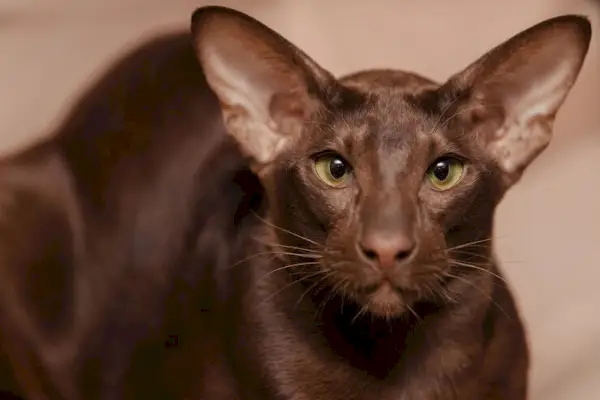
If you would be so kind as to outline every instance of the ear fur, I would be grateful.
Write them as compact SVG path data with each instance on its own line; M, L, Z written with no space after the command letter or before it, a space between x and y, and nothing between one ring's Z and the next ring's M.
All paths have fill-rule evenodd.
M303 124L320 105L321 96L328 84L335 81L331 74L321 68L304 53L271 29L247 15L231 9L215 6L197 8L192 17L191 28L195 50L209 85L220 101L226 128L239 144L242 151L249 159L253 170L258 172L271 163L298 140L303 130Z
M440 90L446 93L459 93L466 98L461 103L462 112L466 113L472 121L479 121L479 127L492 127L483 139L490 155L505 173L511 183L519 178L523 171L538 154L545 149L551 140L554 118L575 82L586 56L591 38L591 25L587 18L573 15L565 15L546 20L520 33L493 49L459 73L453 76Z

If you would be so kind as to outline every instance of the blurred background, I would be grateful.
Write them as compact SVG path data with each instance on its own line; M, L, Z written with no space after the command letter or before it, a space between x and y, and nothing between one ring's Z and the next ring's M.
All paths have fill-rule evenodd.
M434 1L286 0L232 0L211 2L240 9L259 19L298 45L322 65L338 75L364 68L387 67L412 70L438 80L443 80L510 36L542 20L559 14L572 13L587 15L594 25L595 34L585 66L576 85L558 117L554 141L502 203L497 218L496 248L508 276L515 289L529 332L533 355L531 394L533 400L600 400L600 231L600 155L600 2L589 0L507 0L500 2L473 0ZM209 4L200 0L0 0L0 153L12 152L49 133L61 120L78 96L114 59L149 37L164 32L188 28L191 12L198 6Z

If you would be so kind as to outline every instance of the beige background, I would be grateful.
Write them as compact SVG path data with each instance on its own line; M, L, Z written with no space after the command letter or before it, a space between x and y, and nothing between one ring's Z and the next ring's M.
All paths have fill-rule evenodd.
M600 400L600 224L600 63L600 7L583 0L508 0L500 1L470 0L438 1L358 0L281 0L233 1L219 3L237 7L257 17L299 45L324 66L338 74L370 67L393 67L414 70L440 80L462 67L488 49L517 32L545 18L564 13L588 14L595 27L595 37L582 75L558 118L555 141L503 203L497 217L497 249L516 291L528 325L534 358L531 391L534 400ZM116 56L148 35L187 26L190 13L203 1L181 0L51 0L0 0L0 152L12 151L49 132L69 108L76 95Z

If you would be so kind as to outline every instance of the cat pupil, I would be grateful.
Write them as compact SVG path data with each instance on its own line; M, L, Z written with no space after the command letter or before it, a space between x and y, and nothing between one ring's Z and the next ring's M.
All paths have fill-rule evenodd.
M339 179L343 177L346 173L347 169L346 165L344 161L338 158L334 158L330 163L329 168L331 176L335 179Z
M436 179L443 181L447 179L449 174L450 167L447 161L440 161L435 165L433 173Z

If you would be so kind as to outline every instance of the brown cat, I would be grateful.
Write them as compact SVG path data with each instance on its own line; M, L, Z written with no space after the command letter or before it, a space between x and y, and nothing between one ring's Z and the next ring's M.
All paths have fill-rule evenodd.
M528 359L526 339L516 306L492 254L493 211L507 190L550 141L554 118L579 73L591 39L591 24L581 16L563 16L547 20L513 37L441 85L414 74L390 70L364 71L337 80L289 42L254 19L228 8L204 7L194 13L191 33L157 39L125 58L83 97L57 133L45 142L4 160L0 167L0 333L4 364L0 366L0 389L12 390L30 399L240 399L517 400L526 398Z

